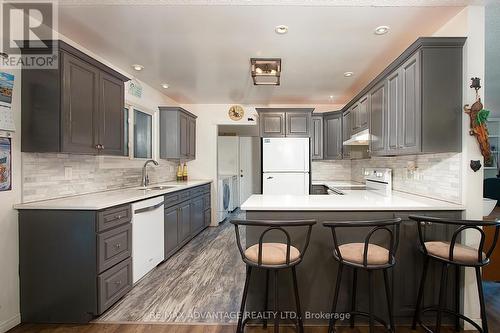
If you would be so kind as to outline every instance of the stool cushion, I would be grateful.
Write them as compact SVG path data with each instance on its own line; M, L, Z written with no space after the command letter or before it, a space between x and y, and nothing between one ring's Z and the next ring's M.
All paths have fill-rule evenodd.
M262 264L267 265L279 265L286 264L287 250L287 245L282 243L262 243ZM259 244L256 244L246 249L245 254L246 258L251 261L258 263L259 251ZM300 256L300 251L296 248L290 245L290 262L296 261Z
M453 261L465 263L478 263L478 250L474 248L467 246L461 244L455 243L453 255ZM450 242L436 241L430 241L424 243L427 251L429 254L445 259L449 260ZM483 259L487 257L484 253L482 253Z
M340 253L343 260L359 264L363 264L364 250L364 243L348 243L339 246ZM380 265L387 264L389 260L389 251L383 247L373 244L369 244L368 247L367 264L372 265Z

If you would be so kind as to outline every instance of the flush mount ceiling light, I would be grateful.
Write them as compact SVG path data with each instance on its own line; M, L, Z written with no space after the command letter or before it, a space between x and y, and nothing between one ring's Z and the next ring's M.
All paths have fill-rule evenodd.
M380 26L378 27L374 30L374 33L377 35L383 35L389 32L390 28L389 26Z
M166 83L162 83L161 85L164 89L168 89L169 87L170 86Z
M133 64L132 67L134 70L139 71L143 70L144 68L145 67L139 64Z
M354 73L349 71L347 72L346 72L343 74L345 78L346 77L351 77L355 74Z
M288 31L288 26L284 25L279 25L275 27L275 32L278 34L283 35L281 34L286 34Z
M281 62L281 58L251 58L251 73L254 85L280 85Z

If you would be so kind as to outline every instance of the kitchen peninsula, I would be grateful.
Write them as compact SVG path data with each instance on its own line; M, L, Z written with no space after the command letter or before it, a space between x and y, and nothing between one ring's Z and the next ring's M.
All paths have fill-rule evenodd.
M322 314L329 314L338 267L332 256L333 247L332 234L321 224L326 221L338 221L390 219L398 216L402 219L396 265L391 273L394 313L397 323L404 324L410 323L415 307L420 275L422 270L422 256L417 247L418 237L416 223L408 219L409 215L415 214L454 218L460 218L464 207L457 204L394 191L390 195L386 196L367 190L343 190L344 195L302 195L294 196L252 195L242 206L249 220L290 220L313 219L318 222L313 228L308 249L303 261L297 268L301 300L306 322L326 324L326 318ZM262 310L265 277L258 271L252 278L249 291L249 311ZM347 312L350 301L352 273L348 268L340 292L338 312ZM279 304L291 305L283 310L293 310L293 298L288 274L280 274L280 285L284 285L280 294ZM358 278L357 307L368 309L367 275L361 273ZM358 229L339 230L339 242L363 242L367 231ZM453 229L428 225L425 232L427 238L444 239L452 233ZM247 247L257 243L262 229L247 227L246 234ZM424 297L424 305L433 304L437 301L437 283L430 285ZM385 300L382 275L375 275L375 298ZM292 244L303 244L306 236L306 230L290 230ZM272 231L265 236L265 241L283 241L283 235ZM430 265L430 276L434 279L439 279L439 269ZM380 243L387 234L381 233L372 237L375 243ZM386 305L379 307L377 315L385 318ZM448 299L452 302L452 294Z

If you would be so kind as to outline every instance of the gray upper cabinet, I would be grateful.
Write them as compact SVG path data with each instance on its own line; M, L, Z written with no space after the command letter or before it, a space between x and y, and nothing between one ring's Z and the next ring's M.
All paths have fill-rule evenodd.
M368 128L369 110L369 94L361 98L356 102L352 106L349 110L351 119L350 124L350 133L354 134L364 130Z
M343 113L342 120L342 141L345 141L350 139L352 133L351 128L352 130L351 119L351 113L352 112L348 111ZM342 145L342 151L343 159L350 159L351 157L350 151L351 152L350 146L346 146Z
M343 115L342 112L333 112L325 115L323 119L324 125L324 159L329 160L338 159L342 159L342 145L343 141L342 130L342 119Z
M314 109L305 109L295 108L291 109L285 108L257 108L259 115L259 121L260 137L311 137L311 114Z
M58 40L57 47L59 62L57 69L40 69L22 68L22 143L21 151L26 152L56 152L86 154L119 155L125 155L123 120L124 94L124 82L130 80L124 76L64 42ZM22 49L23 54L37 51Z
M311 137L311 155L313 160L319 160L323 159L323 116L312 116Z
M372 155L380 155L385 153L386 147L386 87L385 82L377 86L369 93L371 101L370 128L371 133L370 150Z
M196 116L193 114L180 107L159 107L160 113L160 158L164 159L187 160L192 160L196 158Z
M265 113L260 113L259 119L260 125L260 137L282 137L286 136L285 123L285 112L267 112Z
M353 130L357 131L363 126L361 100L368 95L366 106L372 139L370 152L374 155L396 155L449 152L460 152L462 147L461 143L462 117L462 49L466 39L461 37L424 37L419 39L406 50L350 102L345 107L343 111L350 111L354 121Z

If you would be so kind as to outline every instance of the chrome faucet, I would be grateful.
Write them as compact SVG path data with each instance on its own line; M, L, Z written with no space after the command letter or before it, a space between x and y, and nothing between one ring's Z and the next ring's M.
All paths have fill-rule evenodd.
M158 162L152 159L148 159L144 164L142 170L142 181L141 186L143 187L147 187L149 184L149 178L147 170L147 167L149 163L153 163L156 166L160 165L159 164Z

